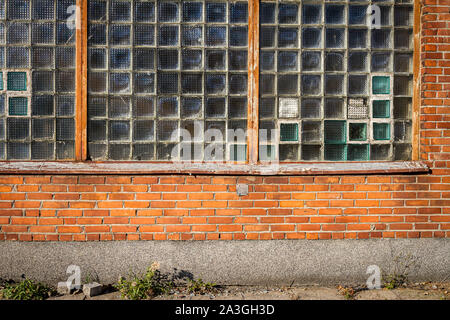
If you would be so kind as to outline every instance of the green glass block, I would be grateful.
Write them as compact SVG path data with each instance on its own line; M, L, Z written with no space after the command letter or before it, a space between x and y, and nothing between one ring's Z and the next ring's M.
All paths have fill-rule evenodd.
M276 155L275 150L275 146L271 145L260 145L259 148L259 159L262 161L266 161L275 160Z
M25 97L9 97L9 115L14 116L20 116L27 115L28 113L28 99Z
M27 89L27 76L26 72L8 72L7 79L7 90L16 91L26 91Z
M346 121L326 120L324 123L324 129L325 143L341 144L346 142Z
M296 123L283 123L281 124L280 125L280 140L283 141L298 141L298 124Z
M243 145L233 144L231 145L230 146L230 160L233 161L245 161L246 159L246 155L247 145Z
M347 152L347 145L343 144L325 144L324 156L325 160L338 161L344 161L346 160Z
M4 73L0 72L0 90L3 90L4 89L3 82L3 74Z
M372 93L375 94L389 94L390 92L390 77L388 76L374 76L372 79Z
M367 139L367 124L365 123L350 123L349 126L349 140L354 141L363 141Z
M362 161L369 160L369 145L367 144L350 144L349 143L348 148L347 160L352 161Z
M374 100L373 103L373 118L389 118L390 116L390 101L388 100Z
M390 138L390 124L388 123L373 123L373 138L376 140L389 140Z

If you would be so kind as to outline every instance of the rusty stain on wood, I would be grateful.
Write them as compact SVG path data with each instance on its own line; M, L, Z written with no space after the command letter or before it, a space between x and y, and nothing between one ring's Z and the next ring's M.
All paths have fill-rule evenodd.
M420 0L414 0L414 24L413 28L414 40L413 67L413 90L412 113L412 160L419 160L420 144L420 140L419 136L420 132L420 127L419 123L420 117L420 99L421 93L420 64L420 49L421 30L420 19L422 6Z

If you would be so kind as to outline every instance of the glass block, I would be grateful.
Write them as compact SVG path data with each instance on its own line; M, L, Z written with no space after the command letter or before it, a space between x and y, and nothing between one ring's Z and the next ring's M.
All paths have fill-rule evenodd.
M265 94L274 94L275 88L274 89L275 81L275 75L271 74L261 74L260 77L259 81L260 87L260 94L264 95Z
M390 160L390 144L372 144L370 147L370 160Z
M183 21L186 22L195 22L202 21L203 7L203 3L199 2L183 2Z
M153 45L155 36L154 37L155 29L153 25L134 25L134 44L137 45Z
M31 107L32 115L53 115L54 113L54 99L53 95L34 95L33 97L32 95Z
M144 96L139 96L134 98L133 107L133 112L134 116L139 117L153 117L154 115L154 104L153 99L152 97Z
M175 97L168 97L164 98L159 98L158 103L157 114L161 117L174 117L178 116L178 99Z
M233 74L229 75L229 93L234 94L243 94L247 93L247 75L241 74Z
M390 77L388 76L373 76L372 79L372 93L375 94L389 94L390 92Z
M0 95L0 115L3 115L5 112L6 107L5 102L6 104L5 99L5 95Z
M366 49L367 47L367 29L349 29L348 32L348 47L351 48L361 48Z
M113 22L116 21L130 21L131 13L131 2L125 1L110 1L109 14L109 20Z
M367 85L368 80L366 75L352 75L352 74L348 76L348 93L352 95L355 94L367 94L367 90L368 84Z
M5 49L1 47L0 48L0 68L3 68L5 63ZM0 37L0 41L1 43L1 39Z
M344 16L345 6L339 5L332 5L326 4L325 7L325 23L328 24L343 24L344 22Z
M351 52L350 54L349 52L348 65L348 71L353 72L366 71L367 69L367 53L365 52Z
M412 154L412 148L410 144L394 144L394 160L411 160Z
M346 122L344 121L332 120L325 120L324 125L324 135L325 143L345 143L346 141Z
M30 146L28 143L24 143L8 142L7 147L7 159L10 160L26 160L30 158Z
M53 72L51 71L34 71L32 74L32 80L33 86L32 91L35 92L44 92L53 91L54 89L54 79Z
M321 123L320 121L302 121L302 133L301 135L303 144L304 143L320 143L322 138Z
M178 26L161 26L159 27L158 40L158 44L162 46L175 46L178 44L179 36L179 30Z
M202 142L204 141L203 136L204 129L203 126L203 122L195 120L191 120L193 121L182 121L180 126L181 132L181 138L183 142L188 141L193 141ZM195 147L194 145L190 145L189 147ZM201 153L201 150L197 150L195 151L200 151ZM196 150L191 150L194 151Z
M379 6L380 10L381 26L392 26L391 11L391 6Z
M324 108L325 118L344 118L344 100L341 98L326 98L325 100L325 104Z
M394 11L394 25L397 26L408 26L413 25L414 16L413 15L413 7L411 6L395 6Z
M75 145L74 141L57 141L56 144L56 155L57 159L64 160L74 159L75 157Z
M88 158L92 160L102 160L106 159L106 155L107 147L105 144L91 143L89 143L88 146Z
M133 17L135 22L153 22L155 19L155 7L153 2L140 1L136 1L134 4L134 17Z
M230 22L233 23L246 23L248 19L248 6L247 2L239 2L235 3L230 3Z
M360 98L349 98L348 101L347 113L347 117L350 119L363 119L368 117L368 108L366 99Z
M326 74L325 77L325 94L330 95L336 95L343 94L344 92L345 77L342 75L334 75Z
M181 76L181 87L182 93L194 94L195 93L202 93L203 91L203 74L201 73L182 73Z
M156 156L158 160L174 160L178 158L178 145L176 144L169 144L163 143L165 144L159 144L159 142L156 146Z
M321 146L319 145L302 145L301 151L302 155L301 159L303 160L314 161L319 161L321 158Z
M374 72L388 72L392 71L391 57L391 53L389 52L379 52L375 53L372 53L371 64L371 71Z
M73 96L56 96L56 115L59 116L70 116L74 115L75 97Z
M235 120L231 121L228 121L227 140L227 141L232 142L244 143L246 142L247 120Z
M59 68L75 68L75 63L76 59L75 54L75 47L57 47L56 50L56 67Z
M88 97L88 108L87 106L88 112L88 117L105 116L106 114L106 107L107 103L105 97Z
M152 93L156 90L154 89L155 83L155 77L154 73L135 73L134 76L134 85L133 83L135 93Z
M7 1L7 18L11 20L21 20L30 19L30 1L28 0L16 0L12 1Z
M89 24L88 27L88 45L105 45L106 43L106 27L105 25L97 24Z
M298 91L298 75L292 75L286 74L288 75L278 75L277 84L278 93L281 94L296 94Z
M410 119L411 117L412 103L412 98L406 97L396 97L395 96L393 105L394 105L393 113L395 119Z
M412 63L413 59L412 58L412 54L406 53L408 54L396 53L394 56L394 71L397 72L412 72Z
M109 145L108 154L108 158L111 160L127 160L130 158L131 146L128 144L111 144Z
M226 42L226 33L227 28L226 27L218 26L210 26L206 28L206 45L209 46L225 46Z
M109 121L109 139L113 141L118 140L129 140L130 138L130 122L128 121Z
M326 31L326 48L343 48L345 43L345 29L335 29L327 28Z
M321 93L322 83L321 76L319 75L302 75L301 78L301 89L302 95L316 95Z
M203 28L200 26L183 26L182 29L182 45L185 46L201 46L203 41Z
M184 118L188 118L195 117L197 118L202 116L202 107L203 107L201 98L182 98L181 103L181 117Z
M109 79L109 89L111 93L125 93L130 91L130 74L128 73L111 73Z
M88 132L87 137L88 135L88 141L101 141L106 140L106 120L88 120L87 126Z
M57 71L56 74L56 91L61 92L74 92L75 90L75 73L72 71Z
M367 144L350 144L348 145L348 149L347 160L350 161L364 161L369 160L369 145Z
M31 28L31 34L32 44L49 44L54 43L55 39L54 27L54 23L32 23Z
M231 118L243 118L247 117L247 100L246 98L236 97L231 97L229 98L228 109L228 117Z
M206 121L205 124L205 141L209 142L212 141L224 141L226 134L225 126L226 126L224 121Z
M102 69L106 68L106 50L104 49L92 48L88 48L88 64L89 68Z
M24 139L29 138L30 133L30 129L29 127L30 123L30 119L22 118L8 118L7 121L7 136L8 140L20 140Z
M264 161L276 160L276 152L275 150L277 148L273 145L260 145L259 148L259 160Z
M343 71L344 69L344 53L338 52L328 52L330 53L326 53L325 60L325 71Z
M312 52L305 51L303 52L302 53L302 70L305 71L317 71L321 70L321 52L311 51Z
M260 22L261 24L270 23L274 23L275 21L276 4L275 3L261 2L260 7Z
M294 161L299 160L299 145L297 144L280 144L279 147L279 157L280 161Z
M128 118L130 113L130 99L127 97L110 97L108 103L109 101L108 110L108 114L109 118Z
M130 36L131 26L127 25L110 25L109 30L109 45L126 45L130 44Z
M198 70L202 68L202 50L183 50L182 53L182 69L185 70Z
M133 141L150 141L154 139L154 121L150 120L138 120L133 122Z
M279 72L288 71L297 71L298 69L298 54L297 52L287 51L282 51L278 53L278 70Z
M412 29L396 29L394 33L394 48L397 49L413 49L413 33Z
M25 47L9 47L5 49L7 50L6 63L7 68L28 68L29 66L30 61L29 52L30 49Z
M178 67L178 50L158 50L158 65L159 69L177 69Z
M162 2L160 3L159 4L159 10L158 8L159 13L158 17L160 22L174 22L178 21L179 14L178 5L177 3L173 2Z
M28 98L24 97L9 97L9 102L8 100L9 108L9 115L14 116L28 115Z
M133 144L132 153L132 159L135 160L153 160L154 158L154 144Z
M178 121L159 121L157 127L157 137L158 141L177 141L178 139Z
M29 42L29 24L27 23L12 23L7 26L7 43L10 44L25 44Z
M320 48L322 40L321 39L322 30L319 28L303 28L302 31L302 47L305 48Z
M57 23L56 26L56 43L59 44L66 44L75 43L75 27L74 29L70 29L68 28L66 23L62 23Z
M308 4L303 4L302 9L302 20L303 24L320 24L322 19L321 20L322 14L322 5Z
M394 95L411 95L412 93L412 76L396 76L395 74L394 79Z
M281 123L280 126L280 141L298 141L298 124L296 123Z
M131 59L131 50L129 49L121 49L123 48L118 49L114 48L113 50L112 47L109 51L109 56L110 68L113 69L127 69L130 67Z
M372 29L371 32L371 47L375 49L382 48L389 48L391 47L390 42L390 35L391 31L388 29Z
M27 73L25 72L8 72L7 75L7 90L14 91L26 91L27 89Z
M373 118L389 118L390 116L390 101L388 100L374 100L373 102L372 100L373 114Z
M302 99L301 108L301 118L320 118L321 112L321 99Z
M298 19L298 5L296 4L280 3L278 9L278 22L284 24L297 23Z
M365 123L349 123L349 140L352 141L363 141L367 140L367 124Z
M226 54L226 50L207 50L206 53L206 68L210 70L221 70L225 69Z
M363 5L349 5L348 14L348 23L351 25L364 25L366 24L367 10L367 6Z
M298 47L298 29L296 28L285 28L279 27L278 30L278 45L279 47L288 48L294 48Z
M173 93L177 93L178 91L178 74L176 73L158 73L158 92L161 93L166 93L168 94Z
M229 51L229 69L232 70L247 70L247 51Z
M105 92L106 88L106 75L105 73L93 72L89 72L88 75L88 90L91 92Z
M247 149L246 145L243 145L234 144L230 145L230 160L233 161L245 161L246 159L246 155Z
M276 31L275 27L266 27L262 26L260 29L260 46L261 48L270 47L274 47L275 45L275 31Z
M133 68L136 70L149 70L154 69L154 49L144 48L135 48L133 52Z
M0 139L3 140L5 139L5 121L2 119L0 119ZM0 149L0 159L3 159L3 154L4 150L1 150L2 146L3 148L4 146L5 145L1 144Z
M209 22L225 22L226 20L226 3L206 3L206 21Z
M299 104L298 99L294 98L280 98L279 101L279 118L294 118L298 117L299 111Z
M324 148L324 156L325 160L336 161L345 161L347 157L347 147L346 145L326 144Z
M259 114L260 118L271 118L275 117L275 98L261 98L260 101L259 110Z
M235 26L233 26L229 28L229 45L232 46L247 46L248 35L248 31L247 27Z
M65 140L75 140L75 120L72 118L57 118L56 121L56 138L58 141Z
M216 94L225 93L226 91L226 74L207 74L206 77L205 81L206 93L209 94Z
M272 142L276 141L277 137L277 131L275 127L275 122L273 121L260 121L259 124L259 138L260 146L261 148L261 143Z
M260 65L261 71L269 71L274 70L275 60L275 53L272 51L263 51L261 52L260 53Z
M90 21L93 20L105 20L106 18L106 8L107 2L105 1L92 1L92 0L88 2L88 18ZM66 17L58 17L61 19L68 18ZM65 11L61 10L61 13L65 13Z
M390 140L390 124L388 123L373 123L373 139L376 140Z
M403 121L396 121L394 124L394 141L411 142L412 129L412 125L411 122Z

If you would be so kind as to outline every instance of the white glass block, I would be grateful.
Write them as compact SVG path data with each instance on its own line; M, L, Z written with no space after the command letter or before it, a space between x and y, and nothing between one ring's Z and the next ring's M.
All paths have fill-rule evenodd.
M279 117L282 118L294 118L298 116L298 112L299 108L298 103L298 99L292 98L280 98L279 101Z

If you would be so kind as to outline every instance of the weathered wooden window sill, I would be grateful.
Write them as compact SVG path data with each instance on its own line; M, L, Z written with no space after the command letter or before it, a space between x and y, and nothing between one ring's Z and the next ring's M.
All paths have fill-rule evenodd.
M61 174L65 175L74 174L92 175L101 174L128 175L158 174L233 175L325 175L358 174L383 174L416 173L426 173L430 171L427 165L419 161L377 162L350 162L290 163L249 165L249 164L203 163L172 163L126 162L36 162L32 161L12 162L0 162L0 174Z

